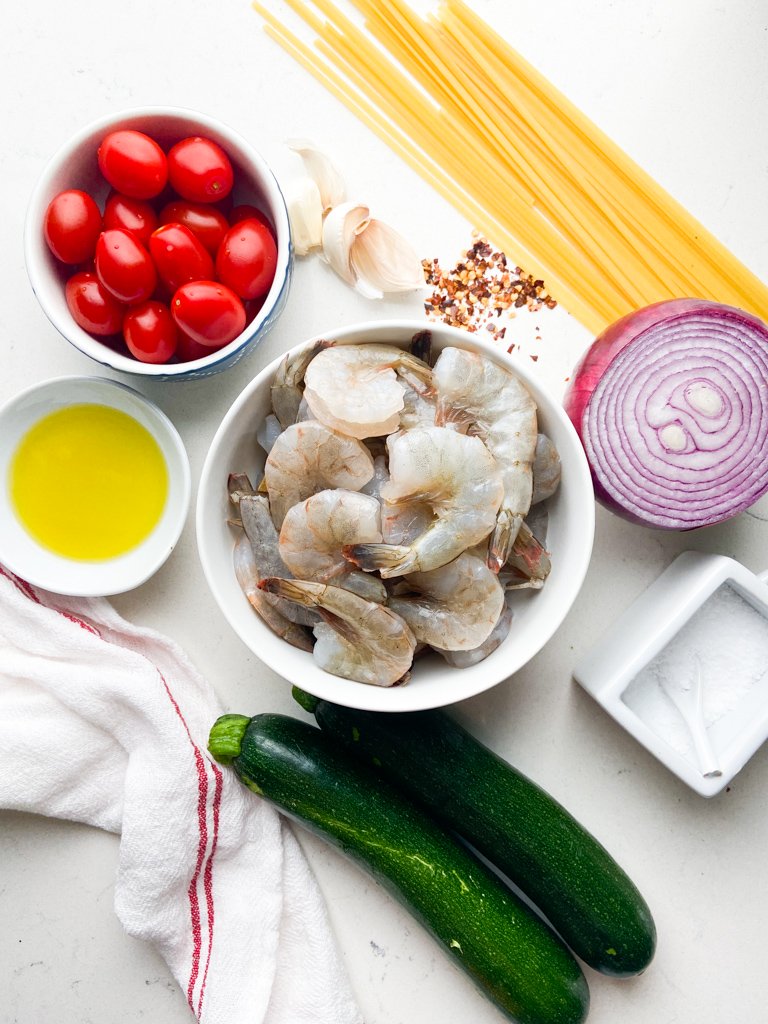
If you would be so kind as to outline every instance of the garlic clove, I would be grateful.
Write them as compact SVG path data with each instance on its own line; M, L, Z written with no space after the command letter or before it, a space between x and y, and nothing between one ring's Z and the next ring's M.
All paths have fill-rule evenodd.
M310 141L305 139L289 139L286 144L302 158L307 173L317 186L320 194L323 215L338 205L344 202L346 198L346 188L342 176L328 156Z
M357 278L358 289L381 293L401 292L425 287L424 273L421 261L410 245L398 232L382 221L370 218L365 229L355 237L350 256L350 264Z
M357 284L357 276L351 264L351 252L356 240L365 230L370 221L370 212L368 207L354 202L347 202L334 207L324 218L322 230L322 243L324 256L336 273L353 286Z
M284 188L284 196L287 206L293 244L296 254L300 256L307 255L309 251L322 245L323 227L323 213L321 197L318 187L311 178L305 176L290 180Z

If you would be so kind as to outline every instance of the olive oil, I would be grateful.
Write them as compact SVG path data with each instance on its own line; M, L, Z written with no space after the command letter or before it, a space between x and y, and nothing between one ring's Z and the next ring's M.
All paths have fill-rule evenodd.
M50 413L33 425L21 440L11 460L9 490L16 515L29 534L50 551L74 560L102 561L122 555L139 545L152 531L160 519L168 496L168 472L164 456L152 435L129 414L100 404L75 404Z

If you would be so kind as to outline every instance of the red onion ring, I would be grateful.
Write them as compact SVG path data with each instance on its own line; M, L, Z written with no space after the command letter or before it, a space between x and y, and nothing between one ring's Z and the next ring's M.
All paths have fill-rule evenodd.
M581 438L590 465L597 499L623 517L655 528L688 530L720 522L748 508L768 490L768 327L749 313L710 301L683 298L650 305L615 322L595 340L576 367L563 404Z

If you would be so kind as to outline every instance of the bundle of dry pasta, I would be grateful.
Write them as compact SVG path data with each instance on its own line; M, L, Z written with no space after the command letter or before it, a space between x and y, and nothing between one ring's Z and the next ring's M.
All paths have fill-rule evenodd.
M441 0L437 13L421 18L402 0L349 0L365 19L361 28L330 0L286 0L316 36L314 50L258 2L253 3L273 37L447 199L482 233L537 277L545 278L558 299L593 332L637 307L673 297L703 297L745 308L768 320L768 288L461 0Z

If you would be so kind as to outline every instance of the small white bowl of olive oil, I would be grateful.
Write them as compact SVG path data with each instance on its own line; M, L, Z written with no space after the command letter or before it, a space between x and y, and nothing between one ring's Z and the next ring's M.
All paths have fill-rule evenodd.
M0 563L32 584L54 592L75 596L104 596L127 592L147 580L167 560L181 533L189 506L191 486L188 457L177 431L164 412L133 389L116 381L94 377L64 377L43 382L15 396L0 411Z

